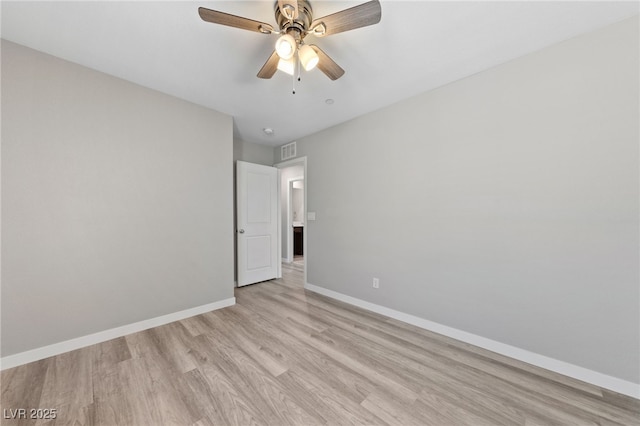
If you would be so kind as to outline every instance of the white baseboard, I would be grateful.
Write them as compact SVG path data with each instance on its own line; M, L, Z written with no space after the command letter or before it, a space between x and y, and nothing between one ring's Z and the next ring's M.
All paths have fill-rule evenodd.
M113 339L194 316L204 313L230 306L235 305L235 297L234 297L215 302L145 320L80 337L0 358L0 370L7 369L53 356L66 352L74 350Z
M309 290L349 304L357 306L448 337L486 349L548 370L635 398L640 399L640 385L582 367L535 353L447 326L418 317L375 304L321 287L306 282L305 288Z

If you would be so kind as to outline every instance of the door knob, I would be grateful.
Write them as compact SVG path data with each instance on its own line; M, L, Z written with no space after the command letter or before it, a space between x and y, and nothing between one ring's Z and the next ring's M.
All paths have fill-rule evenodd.
M245 233L245 230L244 229L240 229L239 228L238 233L243 234L241 233Z

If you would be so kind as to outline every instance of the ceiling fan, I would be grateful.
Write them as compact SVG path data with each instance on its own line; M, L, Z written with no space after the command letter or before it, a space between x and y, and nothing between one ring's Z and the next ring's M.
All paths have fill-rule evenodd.
M276 0L275 5L275 17L279 31L269 24L202 7L198 9L199 15L204 21L257 32L268 35L273 34L281 35L276 42L274 51L257 74L259 78L270 79L278 69L291 75L300 72L300 67L308 71L317 66L320 70L332 80L340 78L345 71L323 51L316 45L307 45L304 41L305 37L310 34L321 37L339 33L375 24L381 21L381 8L379 0L373 0L317 19L313 19L313 12L310 2L306 0Z

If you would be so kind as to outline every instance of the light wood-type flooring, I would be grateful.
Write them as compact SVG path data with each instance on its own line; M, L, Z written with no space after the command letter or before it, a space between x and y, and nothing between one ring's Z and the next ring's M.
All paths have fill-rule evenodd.
M2 419L2 424L127 425L315 425L319 424L410 425L625 425L640 424L640 402L636 400L498 355L304 290L300 268L284 268L284 278L236 289L236 305L1 372L3 418L19 408L56 409L58 418L48 421Z

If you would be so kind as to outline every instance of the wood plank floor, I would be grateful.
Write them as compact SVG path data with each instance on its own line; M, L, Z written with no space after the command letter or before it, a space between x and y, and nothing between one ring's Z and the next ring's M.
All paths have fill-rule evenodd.
M304 290L300 267L284 267L282 279L236 289L237 305L4 371L1 375L3 425L34 424L57 425L306 425L326 424L407 425L640 425L640 401L543 370ZM5 419L19 409L56 409L56 420Z

